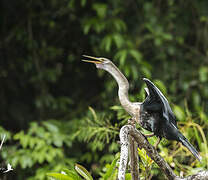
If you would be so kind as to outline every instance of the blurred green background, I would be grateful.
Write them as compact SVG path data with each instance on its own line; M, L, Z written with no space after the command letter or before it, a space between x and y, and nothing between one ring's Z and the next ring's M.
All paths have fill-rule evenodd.
M208 40L208 0L192 1L154 0L131 0L127 1L113 0L98 1L86 0L24 0L14 1L1 0L0 5L0 98L0 129L1 134L7 133L7 139L1 151L0 161L4 167L5 163L11 163L15 170L5 175L4 179L13 179L20 180L24 179L37 180L47 179L46 172L59 172L64 168L73 168L75 162L84 165L92 174L95 179L102 178L104 173L119 151L118 136L120 127L127 122L128 116L121 107L117 95L117 84L109 74L101 70L97 70L94 65L81 62L82 54L109 58L116 64L129 80L130 84L130 100L135 101L144 101L144 83L141 78L146 77L152 80L167 97L176 115L179 127L182 132L199 151L203 158L201 164L183 147L179 143L163 140L159 147L160 153L171 166L178 175L187 175L208 168L208 149L207 145L208 133ZM149 160L141 157L141 177L146 178L164 179L156 165ZM140 154L145 157L145 152L141 150ZM157 140L153 138L149 141L153 143Z

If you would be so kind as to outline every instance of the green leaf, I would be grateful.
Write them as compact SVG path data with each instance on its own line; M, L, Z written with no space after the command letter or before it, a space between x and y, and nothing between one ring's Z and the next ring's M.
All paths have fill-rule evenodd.
M87 24L85 24L83 30L85 35L88 34L89 30L90 32L91 24L89 23Z
M46 175L50 177L52 177L56 179L57 180L75 180L67 175L59 173L47 173Z
M90 173L82 166L78 164L75 165L75 170L83 177L87 180L93 180L93 179Z
M64 169L63 171L70 177L74 180L82 180L80 176L73 170Z
M129 52L135 59L138 63L140 63L142 58L142 57L141 53L137 50L133 49L132 48Z
M161 38L157 37L154 41L154 42L156 46L160 46L162 43L162 42Z
M146 167L150 167L152 165L153 161L153 160L149 157L144 149L139 149L138 147L138 153L141 159L144 166Z
M138 71L137 66L133 65L131 67L131 72L133 76L134 79L138 79Z
M205 123L208 119L208 118L206 114L206 113L201 110L199 110L200 112L199 113L200 119L202 119Z
M125 49L118 51L115 56L115 58L120 60L121 67L122 66L123 66L127 56L127 50Z
M208 78L208 68L206 67L201 67L199 70L199 78L201 82L206 82Z
M116 110L120 110L124 109L120 106L116 105L114 106L113 106L109 109Z
M132 178L131 173L126 173L125 176L125 180L132 180Z
M116 163L119 158L119 156L115 158L112 162L106 173L105 172L104 180L108 180L110 178L114 171L116 166Z
M200 19L201 22L208 22L208 17L206 16L201 16Z
M83 8L86 4L86 0L81 0L81 5Z
M51 132L56 133L59 131L58 127L50 122L44 121L46 122L43 122L44 125L47 129L48 130Z
M111 47L112 41L112 36L111 35L107 35L102 41L101 46L101 48L105 49L106 52L109 52Z
M167 94L167 90L166 87L163 82L159 80L155 80L154 82L157 87L163 92L161 93Z
M115 43L117 47L118 48L122 47L123 43L124 45L124 40L122 36L121 35L117 33L118 34L114 34L113 37Z
M93 108L89 107L89 109L93 116L94 120L97 120L97 116L96 113Z
M93 6L94 11L95 10L97 14L100 18L104 18L106 16L107 4L101 3L94 3Z
M172 40L173 38L171 34L165 33L164 32L163 37L165 40Z
M23 135L24 137L24 131L20 131L19 133L15 134L13 138L15 139L13 140L19 140Z
M22 168L24 169L28 167L30 167L28 168L32 167L33 164L32 157L29 156L29 154L25 155L23 155L20 159L20 163Z
M94 28L97 33L98 33L102 32L105 28L105 23L102 21L97 22L95 25L94 23Z
M178 120L179 118L180 121L184 121L186 116L185 115L185 114L181 107L180 107L176 105L174 105L173 110Z
M195 91L192 93L192 100L195 107L196 108L198 108L199 104L200 104L201 98L199 94Z
M144 75L144 77L151 78L151 73L149 69L143 66L142 65L141 70Z
M20 140L20 142L24 149L25 148L28 146L28 145L30 141L30 137L27 135L23 136L22 136Z
M196 127L193 127L195 136L197 140L197 142L201 150L201 145L202 141L199 135L199 133Z
M114 18L113 24L115 27L115 28L118 32L125 31L127 29L126 26L125 22L123 20L116 18L115 20Z

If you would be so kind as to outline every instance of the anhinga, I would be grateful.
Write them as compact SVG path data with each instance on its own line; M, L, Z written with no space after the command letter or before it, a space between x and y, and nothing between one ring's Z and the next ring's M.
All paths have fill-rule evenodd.
M182 134L178 129L176 122L176 118L172 111L168 102L164 95L161 92L149 79L143 78L148 88L145 88L147 95L146 99L142 103L138 102L130 102L128 95L129 85L128 81L124 75L120 71L110 60L105 58L101 58L83 55L85 57L93 60L84 60L82 61L93 63L95 64L97 68L102 69L110 73L114 78L118 84L119 89L118 90L118 94L120 102L124 109L131 115L133 119L137 122L145 129L154 133L152 134L158 136L159 140L163 137L169 140L175 140L181 142L184 146L188 148L191 153L200 161L201 157L197 151Z

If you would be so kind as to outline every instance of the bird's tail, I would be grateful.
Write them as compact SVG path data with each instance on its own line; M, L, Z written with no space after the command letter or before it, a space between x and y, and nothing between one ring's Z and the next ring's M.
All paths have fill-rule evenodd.
M188 140L180 133L179 138L180 142L187 148L188 148L188 149L200 162L202 159L202 158L198 152Z

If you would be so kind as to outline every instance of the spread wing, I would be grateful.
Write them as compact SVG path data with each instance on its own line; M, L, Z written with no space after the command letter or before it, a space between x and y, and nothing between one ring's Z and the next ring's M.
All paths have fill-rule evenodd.
M157 112L162 111L162 114L165 119L171 123L173 123L176 127L176 119L168 102L168 101L162 93L149 79L145 78L143 78L148 88L147 96L143 104L146 109L150 111Z

